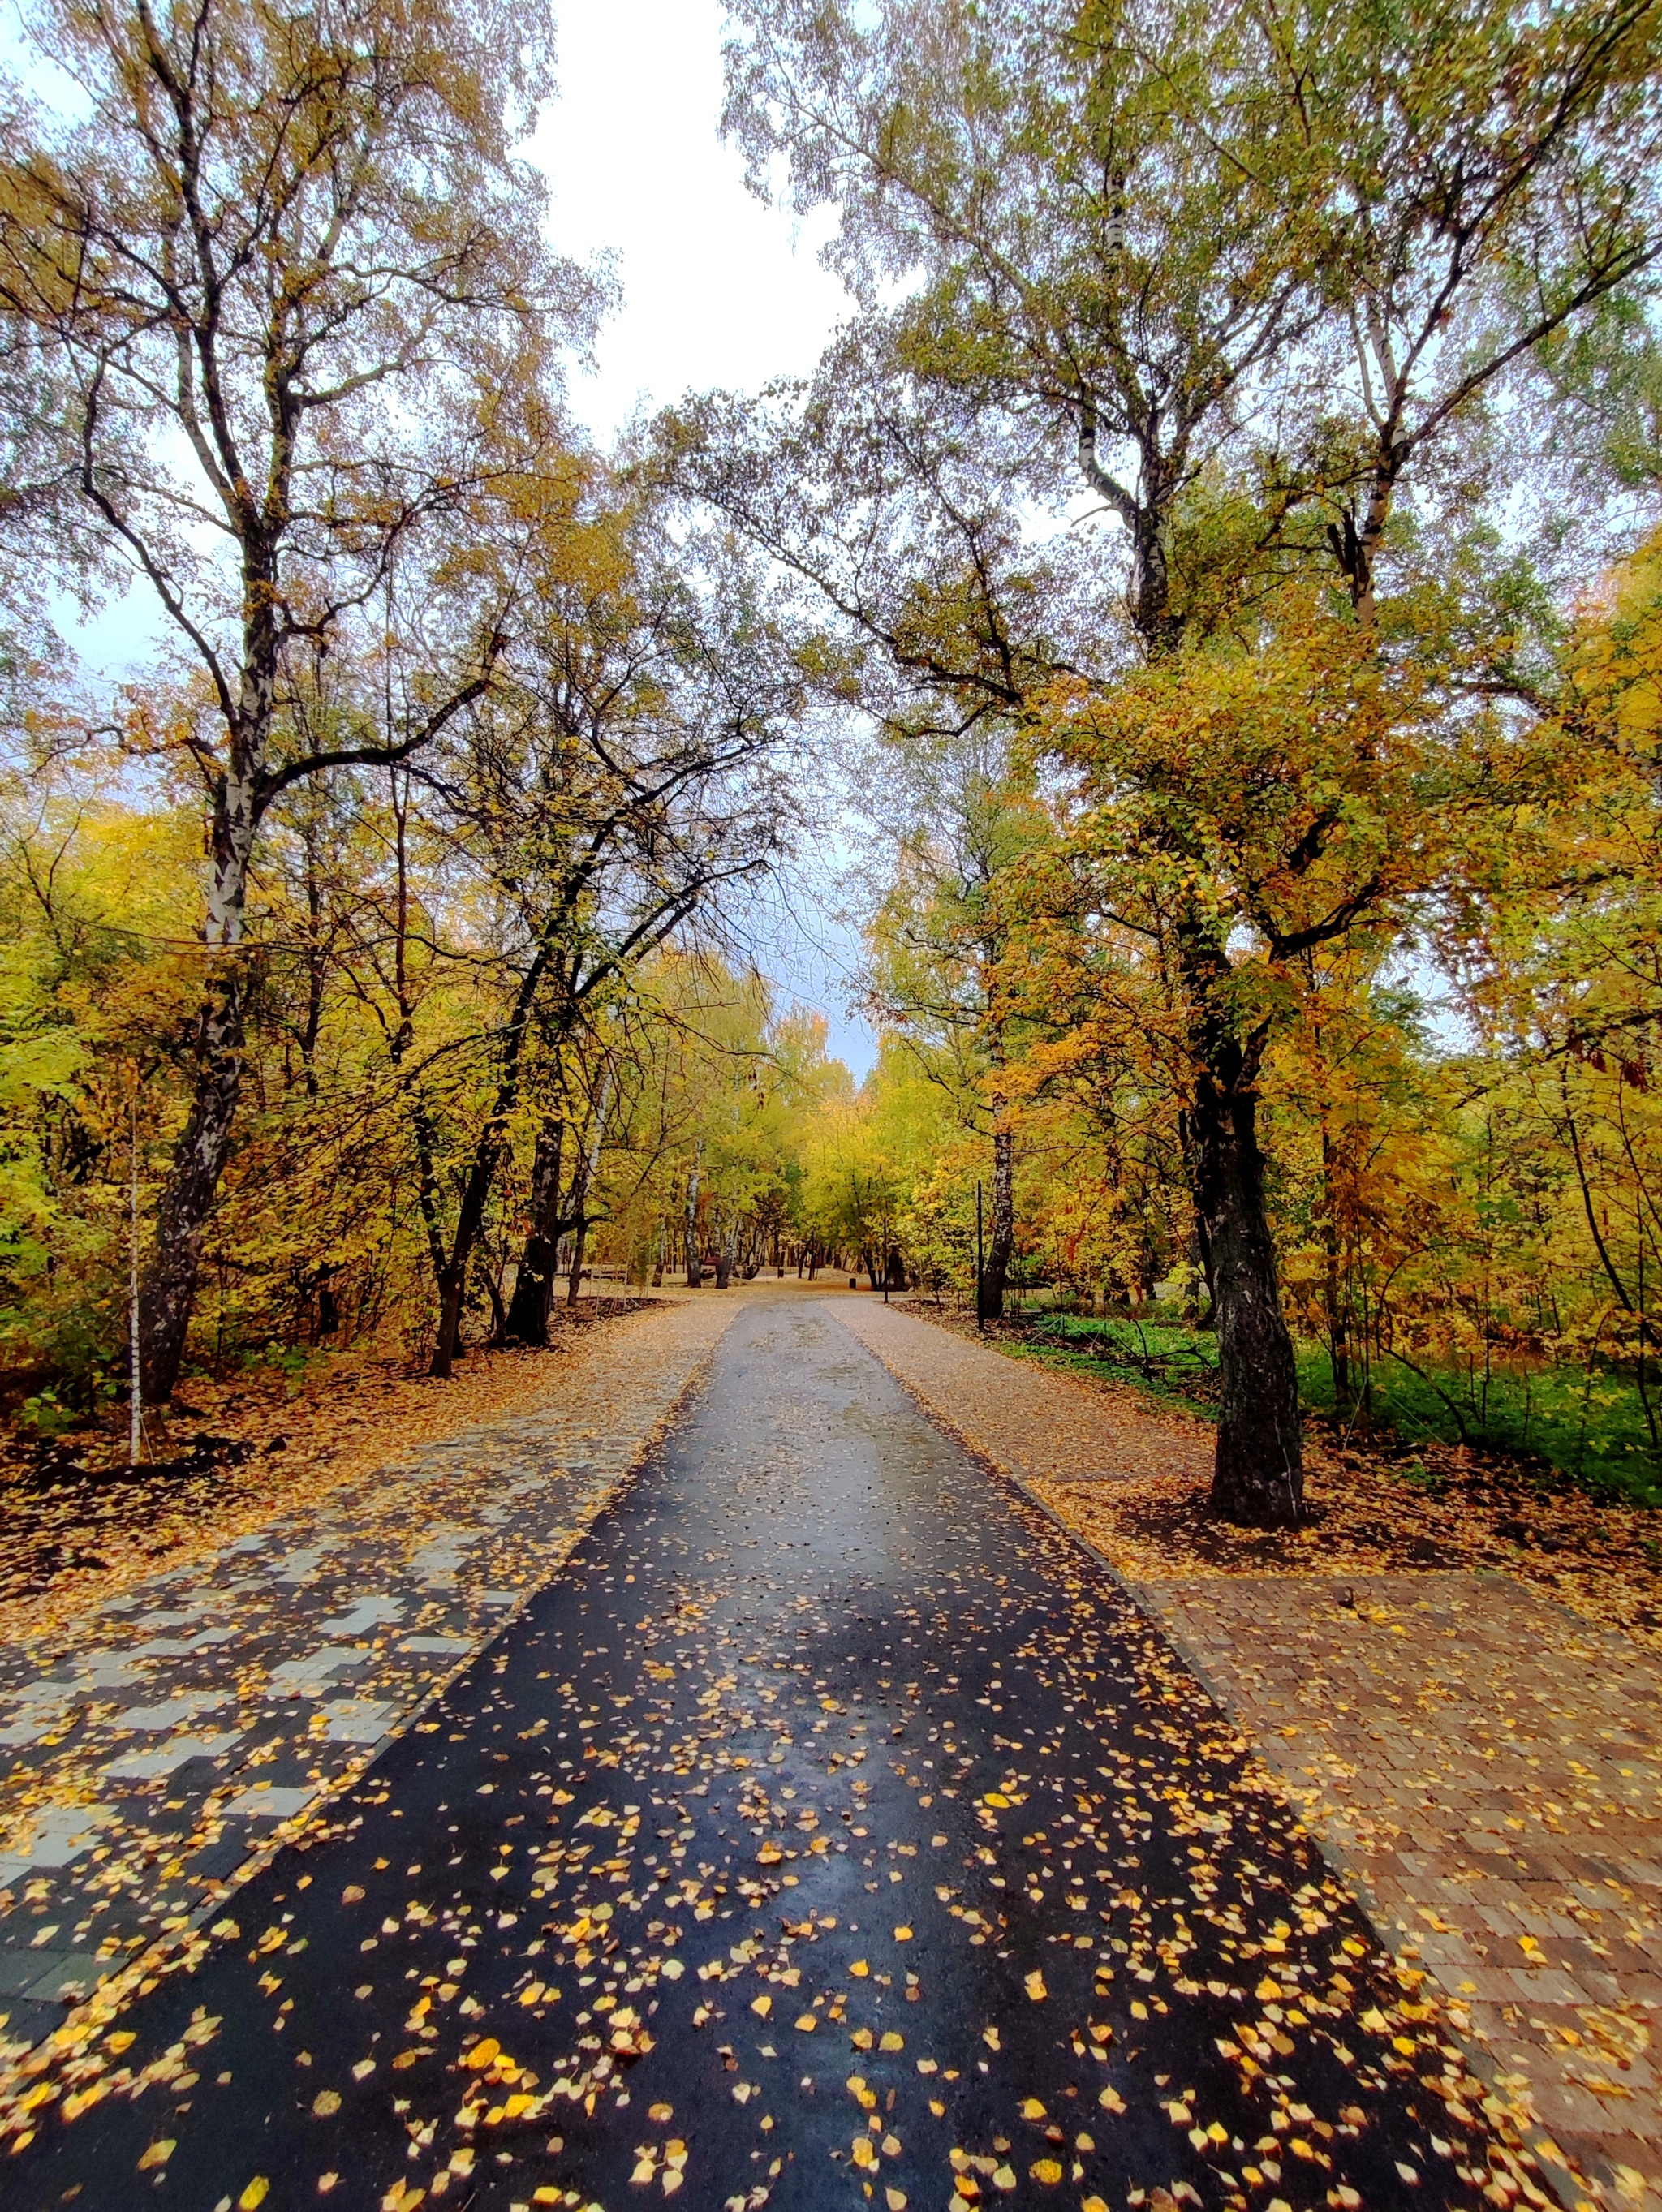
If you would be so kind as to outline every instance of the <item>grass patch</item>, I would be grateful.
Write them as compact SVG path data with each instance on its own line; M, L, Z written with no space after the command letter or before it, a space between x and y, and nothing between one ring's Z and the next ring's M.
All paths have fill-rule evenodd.
M1416 1373L1393 1359L1376 1366L1370 1382L1369 1426L1391 1431L1409 1445L1423 1441L1536 1458L1597 1492L1652 1506L1662 1505L1662 1464L1653 1448L1637 1388L1622 1376L1568 1368L1473 1371L1450 1365ZM1215 1419L1218 1349L1215 1334L1168 1322L1089 1318L1052 1314L1032 1322L1028 1345L1051 1363L1125 1382L1164 1401ZM1333 1418L1334 1401L1330 1362L1324 1346L1306 1341L1296 1346L1301 1398L1307 1409Z
M1176 1324L1094 1319L1051 1314L1032 1322L1027 1344L1019 1348L1051 1365L1126 1383L1160 1401L1215 1421L1218 1348L1214 1335Z
M1406 1442L1430 1441L1536 1457L1596 1492L1654 1507L1662 1504L1662 1465L1652 1446L1637 1388L1619 1376L1565 1368L1492 1370L1488 1376L1452 1366L1428 1368L1422 1375L1389 1359L1373 1370L1368 1407L1373 1424L1389 1427ZM1332 1417L1334 1402L1330 1363L1324 1347L1304 1343L1299 1346L1300 1389L1307 1407Z

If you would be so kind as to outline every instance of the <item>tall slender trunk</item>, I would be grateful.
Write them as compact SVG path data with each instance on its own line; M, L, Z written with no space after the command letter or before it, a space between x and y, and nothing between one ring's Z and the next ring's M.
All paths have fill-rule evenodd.
M1201 1062L1192 1112L1196 1205L1211 1251L1222 1395L1211 1497L1214 1508L1225 1519L1259 1527L1296 1525L1303 1507L1303 1468L1297 1373L1293 1345L1281 1308L1273 1245L1264 1200L1263 1158L1257 1130L1258 1063L1265 1039L1259 1032L1244 1048L1209 1010L1200 1022L1196 1056Z
M1352 1364L1348 1301L1343 1280L1343 1240L1337 1201L1342 1157L1334 1141L1326 1112L1322 1113L1321 1145L1323 1192L1324 1305L1328 1330L1336 1417L1348 1421L1357 1411L1357 1395Z
M580 1163L572 1196L573 1241L567 1304L575 1305L580 1291L589 1220L587 1200L599 1161L611 1099L613 1068L608 1059L588 1143Z
M440 1310L438 1331L429 1374L439 1379L449 1376L459 1349L461 1319L468 1270L484 1223L486 1208L500 1160L504 1130L518 1101L526 1036L532 1008L545 969L545 957L540 954L528 969L517 995L508 1026L492 1106L476 1147L459 1206L450 1248L439 1274Z
M193 1098L157 1205L152 1248L143 1273L139 1291L141 1388L145 1403L160 1407L170 1401L182 1361L200 1267L202 1243L227 1158L241 1086L246 1019L246 983L240 963L247 875L258 819L253 775L228 775L216 797L211 868L204 931L208 963L204 1002L198 1023ZM270 722L269 696L261 728Z
M702 1257L699 1243L697 1213L703 1145L701 1140L697 1147L687 1184L684 1228L687 1287L700 1287L702 1281Z
M989 1319L1003 1315L1008 1279L1014 1249L1014 1133L1005 1121L1006 1102L1000 1097L992 1101L995 1117L993 1187L983 1286L983 1311Z
M536 1347L545 1347L557 1272L557 1249L567 1225L560 1206L564 1127L563 1116L551 1115L539 1125L534 1149L527 1235L508 1311L507 1340Z

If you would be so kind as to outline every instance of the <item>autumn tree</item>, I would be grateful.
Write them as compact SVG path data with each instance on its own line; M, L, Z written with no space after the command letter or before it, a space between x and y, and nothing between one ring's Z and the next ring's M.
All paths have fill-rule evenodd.
M456 1353L468 1269L533 1061L539 1056L553 1085L537 1130L526 1237L507 1328L521 1341L545 1342L554 1254L567 1227L581 1230L590 1176L587 1122L606 1118L601 1048L561 1184L569 1119L562 1057L658 949L725 902L729 927L743 890L779 858L791 810L779 767L801 688L752 578L717 544L698 565L668 544L658 506L621 500L598 469L592 491L526 565L517 669L467 710L421 771L466 864L488 888L505 1003L491 1040L491 1100L466 1163L439 1268L441 1312L433 1371L446 1374Z
M374 0L277 14L234 0L69 7L50 0L29 19L29 37L86 92L84 118L46 118L12 92L0 180L0 297L27 353L59 395L82 526L154 596L210 697L212 718L187 740L208 791L213 825L194 1091L158 1211L142 1295L144 1390L156 1401L170 1395L186 1340L205 1226L226 1161L242 1081L247 986L242 944L250 863L264 817L281 793L333 766L408 759L493 681L512 629L511 609L456 556L482 526L500 478L536 471L559 436L549 386L551 342L590 313L591 289L550 258L539 239L539 186L512 149L551 82L547 33L540 21L477 0L390 11ZM398 730L307 750L287 710L299 663L332 652L365 619L390 574L421 572L446 609Z
M970 513L919 460L950 438L981 477L1060 506L1071 483L1089 488L1123 532L1123 597L1103 590L1093 636L1073 594L1034 614L1032 560L967 562L960 648L896 657L915 686L966 696L965 674L1025 722L1036 690L1000 646L1014 636L1108 695L1135 661L1178 660L1316 560L1341 562L1357 620L1375 619L1379 553L1411 463L1434 499L1440 441L1557 330L1647 265L1653 163L1646 70L1656 29L1648 10L1595 5L1525 20L1498 6L1382 22L1363 10L1148 9L1118 0L1063 9L942 3L928 9L747 8L732 46L730 118L761 184L782 160L798 204L836 205L835 258L870 305L860 341L845 340L801 413L813 428L842 406L853 426L824 432L828 447L879 447L919 507ZM1190 914L1168 940L1191 1093L1185 1108L1195 1200L1212 1253L1226 1379L1215 1500L1238 1518L1295 1518L1301 1486L1295 1370L1275 1281L1256 1107L1263 1049L1220 927L1234 895L1194 850ZM861 580L894 550L870 467L847 483L845 538ZM758 469L712 471L715 495L753 506ZM791 558L807 570L827 565L797 500ZM1114 780L1099 803L1136 808L1178 796ZM1227 764L1193 752L1196 823ZM1470 688L1491 688L1506 654L1493 623ZM871 589L831 595L872 635ZM929 608L942 602L938 568L916 588ZM852 372L864 360L884 368L863 392ZM899 284L900 304L879 310L879 287Z

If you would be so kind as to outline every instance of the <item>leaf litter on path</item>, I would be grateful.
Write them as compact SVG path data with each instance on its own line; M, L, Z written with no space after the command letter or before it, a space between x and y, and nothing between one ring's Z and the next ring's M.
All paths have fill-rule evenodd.
M1034 1511L1014 1507L827 1323L756 1307L729 1338L695 1411L553 1585L337 1808L243 1893L238 1934L130 2008L118 2028L42 2069L7 2118L21 2206L60 2202L65 2183L132 2170L166 2118L169 2178L212 2203L257 2097L273 2150L350 2202L598 2204L631 2187L731 2207L882 2198L971 2204L1024 2189L1126 2204L1327 2205L1546 2201L1513 2118L1469 2073L1422 1976L1380 1960L1354 1906L1245 1742L1116 1589Z

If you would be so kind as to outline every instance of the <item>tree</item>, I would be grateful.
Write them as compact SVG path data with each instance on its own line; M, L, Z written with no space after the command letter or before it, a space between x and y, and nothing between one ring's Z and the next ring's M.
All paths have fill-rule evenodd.
M526 1086L528 1055L539 1048L558 1090L563 1054L651 956L724 893L730 902L778 858L789 806L774 762L796 711L800 686L743 566L711 546L700 577L667 544L654 505L617 504L600 475L588 507L551 532L539 564L527 569L520 672L469 710L459 739L422 769L469 860L490 886L507 1001L491 1044L492 1096L467 1163L439 1271L441 1311L433 1372L447 1374L456 1353L468 1271ZM587 1127L578 1129L574 1182L559 1188L567 1103L556 1094L538 1135L527 1237L507 1325L521 1341L545 1342L555 1249L566 1228L581 1230L589 1176ZM603 1115L598 1075L582 1121Z
M1242 635L1248 610L1317 560L1340 562L1356 621L1371 629L1392 506L1413 463L1434 505L1438 445L1555 332L1649 264L1654 224L1653 14L1604 0L1526 19L1497 3L1385 20L1358 7L1154 10L1133 4L847 9L746 7L730 55L730 117L760 185L782 157L798 204L837 205L837 257L868 301L899 279L909 294L842 346L801 414L811 432L842 402L860 428L820 432L825 446L880 451L916 506L944 513L961 538L977 501L949 492L934 456L948 442L972 481L1056 500L1076 471L1126 532L1125 633L1106 593L1086 649L1077 591L1034 608L1033 569L994 520L945 588L912 571L928 617L962 599L956 648L941 642L939 623L877 619L877 577L897 550L878 469L843 470L847 581L830 592L846 619L888 644L901 679L957 707L1032 720L1044 658L1111 695L1135 661L1173 660L1216 632ZM1225 1387L1215 1502L1240 1518L1296 1518L1301 1481L1295 1370L1276 1285L1257 1110L1265 1033L1229 983L1231 883L1191 850L1188 914L1165 939L1194 1087L1184 1109L1195 1203L1213 1241ZM806 574L830 568L800 494L767 495L768 468L728 461L708 481L733 512L760 508L772 543ZM1474 694L1520 689L1493 623L1465 676ZM1190 817L1208 814L1216 762L1200 746ZM886 605L907 610L906 588L892 575ZM859 367L876 360L883 373L857 391Z
M197 1081L160 1206L142 1293L143 1389L152 1401L171 1395L188 1328L204 1230L226 1161L242 1081L248 985L241 947L252 856L267 810L292 785L336 767L408 760L491 684L507 643L509 607L456 556L472 536L501 525L492 493L544 467L561 438L547 395L552 337L584 325L593 289L548 258L537 235L540 192L512 145L550 85L547 35L536 21L480 0L439 0L411 12L366 0L275 15L245 0L185 0L159 16L149 3L46 1L30 35L88 94L86 120L46 120L12 94L0 186L0 300L62 398L84 529L154 592L206 690L205 716L181 738L204 778L213 818L204 939L210 957L196 1037ZM407 585L419 569L435 615L399 728L308 750L288 708L302 666L341 648L397 571Z
M859 811L881 826L892 860L888 886L872 905L867 930L870 957L867 1006L883 1027L920 1047L922 1065L950 1088L959 1115L991 1139L991 1208L981 1299L988 1317L1001 1316L1015 1235L1016 1109L1009 1068L1021 1048L1002 974L1009 947L1009 920L995 886L1048 832L1045 813L1010 757L1008 736L986 723L955 742L891 739L877 759L866 761Z

